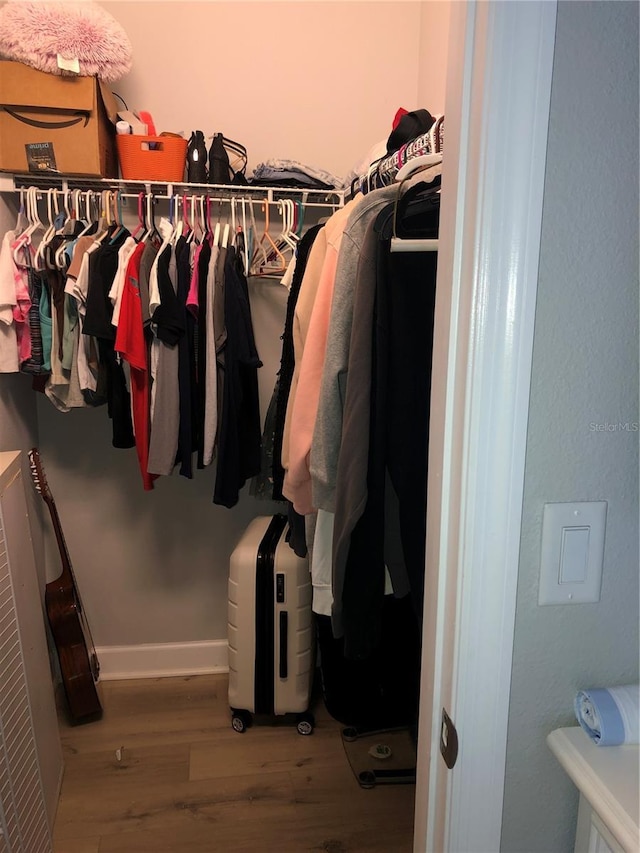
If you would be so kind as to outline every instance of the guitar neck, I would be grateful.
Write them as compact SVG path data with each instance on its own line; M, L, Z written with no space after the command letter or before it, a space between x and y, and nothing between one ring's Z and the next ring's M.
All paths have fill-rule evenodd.
M75 579L67 546L55 503L52 497L45 497L45 501L47 505L51 518L61 560L62 566L62 574L58 577L58 582L75 585Z

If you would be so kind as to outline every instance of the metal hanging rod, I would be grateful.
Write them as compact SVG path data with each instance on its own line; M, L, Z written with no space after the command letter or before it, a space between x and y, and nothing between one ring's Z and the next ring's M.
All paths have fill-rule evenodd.
M326 208L343 207L345 199L345 190L309 189L298 187L270 187L246 185L192 184L183 182L140 181L63 176L28 174L6 174L0 176L0 192L15 192L33 185L42 190L55 189L64 192L89 189L98 192L108 189L121 192L123 197L137 198L141 192L152 195L158 199L170 199L177 196L207 195L216 201L225 201L234 198L246 198L261 202L274 203L282 199L298 200L306 206Z

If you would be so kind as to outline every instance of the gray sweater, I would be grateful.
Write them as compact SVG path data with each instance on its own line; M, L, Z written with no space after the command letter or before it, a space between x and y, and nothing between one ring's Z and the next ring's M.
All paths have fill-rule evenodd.
M381 209L398 194L398 185L393 185L374 192L362 199L350 216L343 234L338 261L332 301L326 352L320 390L320 395L311 448L310 461L313 503L315 507L334 512L337 468L342 436L344 400L348 373L351 369L350 358L350 342L354 312L354 292L360 264L375 263L375 252L372 258L365 257L362 250L366 231ZM370 384L370 373L362 376L360 381ZM375 282L375 268L370 273ZM358 313L359 321L365 319Z

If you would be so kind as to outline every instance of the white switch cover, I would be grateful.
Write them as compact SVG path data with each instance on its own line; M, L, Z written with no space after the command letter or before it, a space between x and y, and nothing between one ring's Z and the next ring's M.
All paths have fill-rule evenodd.
M539 605L599 602L601 585L607 503L601 502L552 503L544 504L539 592Z

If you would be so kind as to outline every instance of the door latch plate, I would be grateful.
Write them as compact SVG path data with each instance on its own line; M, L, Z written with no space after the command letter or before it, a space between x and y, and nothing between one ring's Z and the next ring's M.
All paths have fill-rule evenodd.
M443 707L442 712L440 739L440 751L448 769L452 769L456 762L458 754L458 737L456 728L451 719Z

